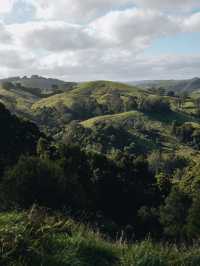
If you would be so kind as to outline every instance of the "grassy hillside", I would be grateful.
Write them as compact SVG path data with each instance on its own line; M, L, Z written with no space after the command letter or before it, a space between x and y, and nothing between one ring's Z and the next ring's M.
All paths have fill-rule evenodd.
M142 116L142 114L137 111L132 111L128 112L122 112L124 113L110 115L100 116L86 120L80 123L85 127L91 127L96 126L94 125L102 122L105 123L109 123L118 124L124 122L125 124L127 120L134 120L134 118L138 118Z
M25 87L16 88L7 90L1 86L0 91L0 100L11 110L17 113L24 113L32 120L39 125L42 130L60 139L67 134L65 129L72 121L80 121L80 125L91 130L90 138L87 137L88 131L86 131L84 136L83 147L93 147L95 149L103 144L104 147L108 146L110 150L114 144L119 148L116 142L121 142L120 149L129 147L134 145L141 147L141 151L151 152L156 149L161 148L163 151L170 152L175 149L178 152L182 150L187 150L186 154L193 152L193 148L186 143L179 140L171 131L172 123L175 121L181 125L188 122L192 122L199 123L198 114L198 107L196 103L198 96L197 92L193 93L189 96L183 98L171 96L160 96L156 95L151 91L142 90L136 87L120 83L108 81L94 81L77 84L69 90L44 97L41 93L37 93L30 89L26 91ZM99 127L104 124L120 128L120 130L108 130ZM161 110L159 104L164 104L167 102L171 110ZM119 136L122 132L121 128L126 136L126 141L121 140ZM112 138L112 133L116 137L113 143ZM95 141L99 140L99 145L94 145ZM101 136L106 134L108 135L105 139ZM146 110L147 107L153 110Z
M101 235L88 227L77 223L70 219L57 215L51 215L41 209L37 210L33 208L28 212L24 212L0 213L0 264L6 266L34 266L38 265L53 266L94 266L92 265L100 266L104 265L113 266L129 266L133 265L144 266L184 266L200 265L200 249L198 245L190 248L183 246L179 248L175 246L154 244L149 240L132 244L127 244L122 236L117 242L112 242L104 239Z
M4 88L0 84L0 101L6 105L9 109L13 111L27 111L31 108L32 104L38 100L38 97L28 92L27 92L20 90L8 90Z
M190 124L195 128L199 128L199 123L193 122L187 122L192 120L192 118L188 116L185 116L179 113L173 112L164 116L157 114L145 114L141 112L135 111L132 111L111 115L100 116L81 122L81 125L94 131L101 125L112 125L117 127L121 127L130 133L134 142L136 135L139 141L141 146L145 145L148 152L161 148L163 152L169 153L175 150L177 154L181 154L185 156L190 156L199 158L199 154L198 151L194 151L192 148L178 140L176 136L172 134L172 129L171 125L172 121L178 121L184 123L185 125Z
M50 107L54 107L60 105L58 104L62 104L68 107L70 107L75 103L79 101L87 100L89 98L87 97L93 98L99 103L103 103L107 101L109 97L109 95L113 93L117 93L121 95L121 97L124 97L124 102L127 97L133 96L137 96L143 94L145 94L145 92L141 92L138 88L124 84L107 81L95 81L93 82L87 82L76 86L73 90L65 92L65 93L53 96L43 100L39 101L32 106L33 111L34 110L39 108Z

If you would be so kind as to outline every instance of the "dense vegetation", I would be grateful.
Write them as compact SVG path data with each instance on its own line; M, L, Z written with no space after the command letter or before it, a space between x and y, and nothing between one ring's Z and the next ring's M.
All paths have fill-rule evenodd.
M50 95L44 94L39 87L38 91L15 83L3 83L0 92L1 100L10 111L0 104L1 141L0 162L0 252L2 265L94 265L94 260L96 265L200 265L198 241L200 234L200 198L199 194L200 184L199 155L200 139L198 91L186 96L163 95L150 91L142 91L135 87L113 82L99 81L75 85L64 92L57 85L53 87ZM148 237L153 240L144 240ZM175 242L178 247L172 246Z
M105 241L99 233L93 229L87 227L75 222L69 218L63 217L57 214L49 213L40 208L40 209L33 207L30 211L18 213L14 212L8 213L4 213L0 215L0 242L2 247L0 251L0 261L1 265L31 265L70 266L83 265L91 266L95 265L100 266L104 265L113 266L147 265L158 266L177 266L188 265L192 266L199 265L200 259L200 250L197 246L185 247L179 248L175 246L166 245L164 246L156 244L149 240L138 242L133 245L129 245L123 241L123 236L115 243Z

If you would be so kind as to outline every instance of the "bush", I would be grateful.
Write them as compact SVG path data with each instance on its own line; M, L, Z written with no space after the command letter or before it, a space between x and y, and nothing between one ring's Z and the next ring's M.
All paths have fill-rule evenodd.
M51 215L44 209L33 207L30 211L22 213L8 213L0 215L0 265L7 266L36 266L40 265L51 266L73 266L77 265L84 266L93 266L94 264L97 266L108 265L118 265L119 259L118 250L115 246L108 242L106 242L97 234L96 234L84 226L76 224L75 222L59 215Z
M139 101L139 105L138 105L140 110L146 112L161 112L159 113L169 112L171 110L169 102L165 98L157 96L148 96L150 97L142 98Z
M170 193L166 199L165 202L164 206L162 206L160 212L161 224L163 225L164 233L168 236L181 240L186 238L186 228L188 212L191 204L191 200L190 196L176 187L173 187Z
M35 157L21 157L16 165L9 170L5 173L2 179L1 186L1 192L3 196L3 201L6 206L10 206L15 205L24 208L30 207L34 203L38 203L41 205L51 207L60 207L62 197L65 189L64 182L64 178L62 170L60 167L51 161L47 160L40 159Z

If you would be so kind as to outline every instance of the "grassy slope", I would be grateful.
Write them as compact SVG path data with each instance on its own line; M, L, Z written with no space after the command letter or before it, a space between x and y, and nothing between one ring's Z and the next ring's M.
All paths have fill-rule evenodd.
M97 81L95 82L89 82L83 83L77 86L73 90L57 95L39 101L34 104L33 103L32 109L34 110L39 108L48 107L53 107L57 106L61 103L68 107L69 107L74 103L80 100L87 99L88 97L89 96L94 98L98 101L96 102L102 103L106 100L106 96L111 92L113 91L117 91L123 94L127 97L130 96L134 96L146 93L141 91L135 87L129 86L125 84L106 81Z
M82 122L80 123L85 127L91 127L95 126L96 123L100 123L103 122L107 123L118 124L124 122L128 119L132 119L137 118L141 116L141 113L137 111L131 111L129 112L125 112L117 114L109 115L100 116L89 119Z
M33 103L37 101L38 99L38 98L30 93L20 90L5 90L0 84L0 101L6 105L9 109L13 110L25 111L29 111Z
M168 266L195 265L200 265L200 248L197 246L188 248L165 245L154 244L149 240L128 245L122 240L115 242L111 242L102 238L102 236L96 231L89 229L89 227L79 224L70 219L64 218L57 215L48 215L45 211L33 209L29 212L19 213L14 212L10 213L0 213L0 264L6 266L36 266L40 265L51 266L126 266L132 266L136 265L141 266L160 266L164 265Z
M84 127L95 128L96 124L103 123L115 125L119 125L127 128L130 133L137 134L141 139L145 140L149 140L149 138L143 134L138 130L134 128L134 121L139 121L143 120L145 124L147 131L156 130L159 135L159 140L161 141L163 150L166 152L171 152L176 146L176 152L183 155L195 157L199 158L200 154L196 151L186 145L179 142L176 137L171 134L171 121L176 120L186 122L191 120L191 117L180 113L174 112L170 114L164 115L155 113L153 114L146 114L136 111L129 111L131 112L126 112L118 114L101 116L89 119L82 122L81 123ZM200 125L194 122L193 124L196 128ZM154 144L155 140L152 140L152 147L156 148Z

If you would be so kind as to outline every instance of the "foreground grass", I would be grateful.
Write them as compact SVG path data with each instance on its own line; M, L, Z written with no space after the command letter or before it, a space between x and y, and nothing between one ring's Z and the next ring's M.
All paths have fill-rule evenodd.
M165 246L154 244L149 240L131 245L119 242L112 243L103 239L98 232L95 232L87 227L76 223L70 219L66 219L57 215L50 215L42 210L33 209L31 211L18 213L16 212L0 214L0 265L7 266L37 266L41 265L46 266L102 266L110 265L117 266L133 266L137 265L141 266L178 265L200 265L200 247L196 246L189 249L183 247L179 249L175 246Z

